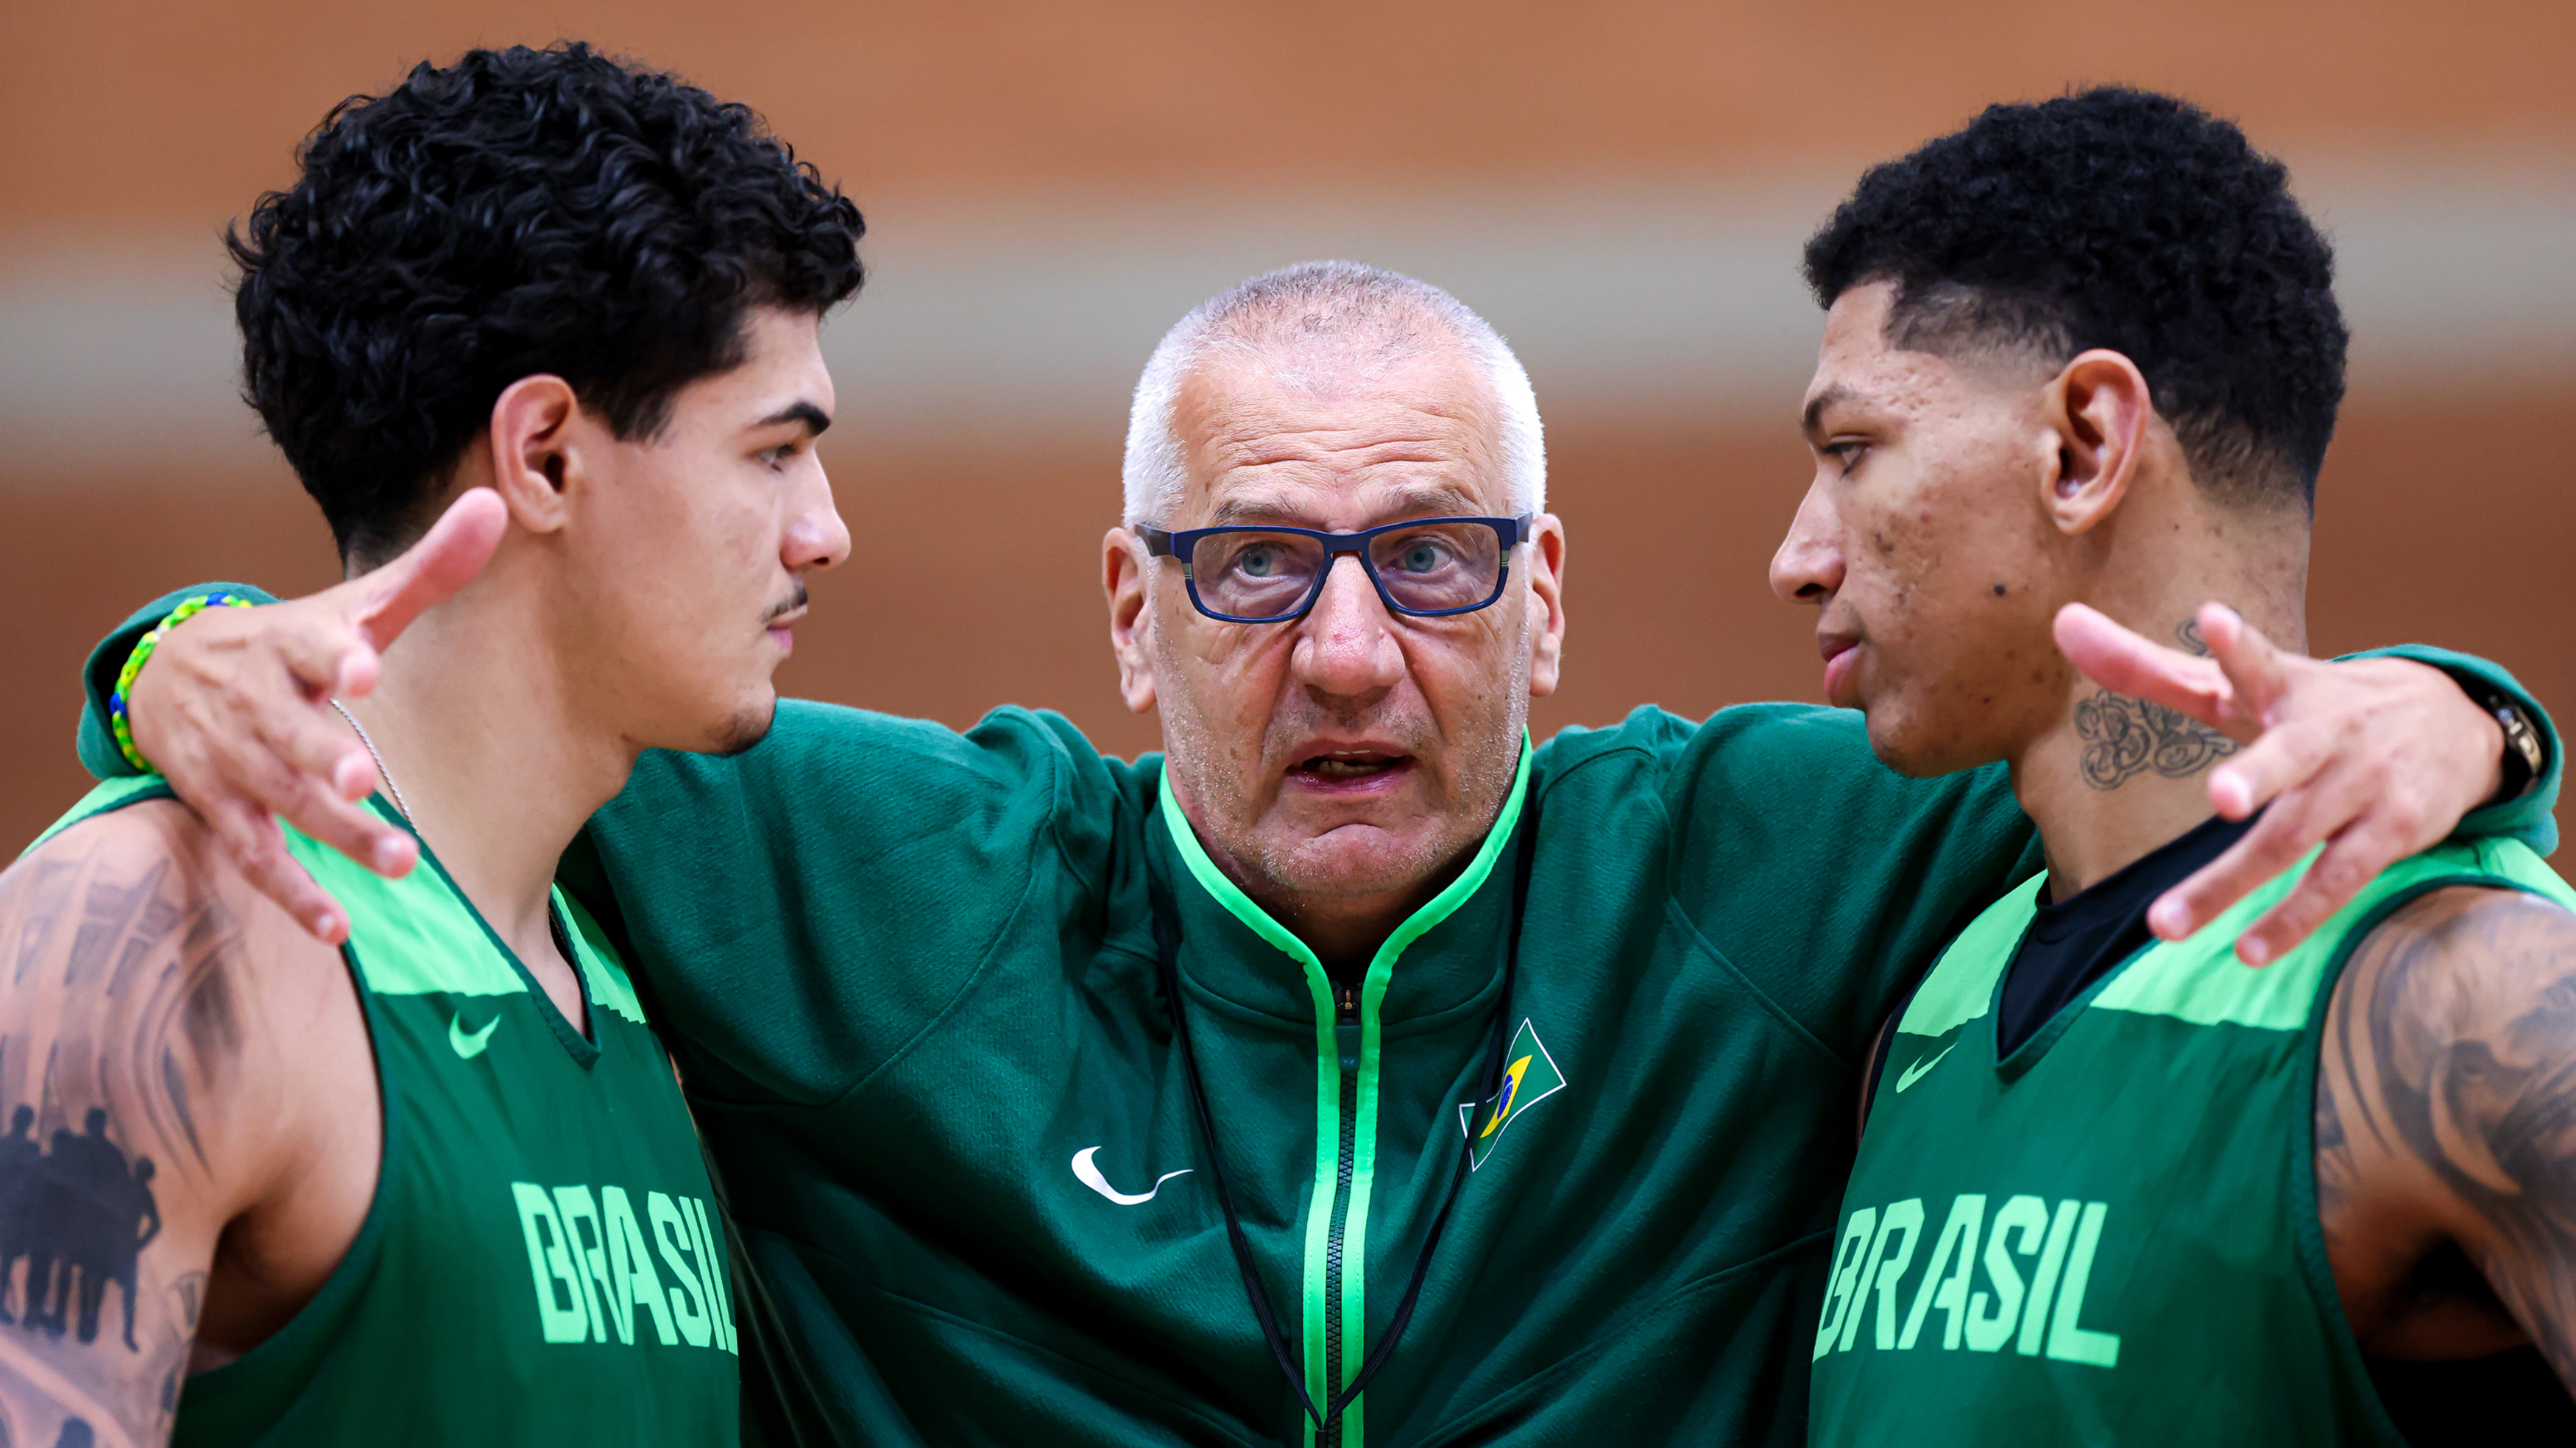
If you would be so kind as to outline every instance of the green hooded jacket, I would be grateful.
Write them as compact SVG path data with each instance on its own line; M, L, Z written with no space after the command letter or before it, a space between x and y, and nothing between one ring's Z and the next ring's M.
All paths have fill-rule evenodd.
M1006 707L967 732L845 708L785 700L768 739L735 759L650 753L565 860L564 883L609 925L679 1066L757 1278L740 1289L747 1402L763 1435L877 1444L1796 1443L1866 1045L1906 988L1964 923L2041 863L2001 768L1909 781L1876 763L1857 713L1784 704L1733 707L1698 725L1651 709L1527 752L1509 803L1467 871L1394 933L1350 993L1211 866L1163 786L1160 758L1105 759L1061 717ZM1378 1350L1468 1150L1473 1155L1397 1350L1320 1440L1254 1315L1215 1187L1221 1173L1289 1364L1319 1406ZM93 655L82 755L99 774L123 771L97 713L128 646L178 595L141 612ZM2538 789L2463 826L2551 849L2559 749ZM1205 1149L1163 982L1169 954L1216 1147ZM2524 693L2491 664L2414 648L2412 655ZM1501 1090L1484 1091L1498 1024L1505 1042Z

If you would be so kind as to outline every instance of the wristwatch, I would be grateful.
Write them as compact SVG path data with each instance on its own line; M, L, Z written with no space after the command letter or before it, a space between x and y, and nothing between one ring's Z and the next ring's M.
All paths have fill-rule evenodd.
M2539 734L2525 708L2509 697L2491 688L2477 691L2478 705L2495 718L2502 730L2505 744L2501 762L2502 781L2496 793L2486 802L2491 805L2512 802L2528 791L2545 766L2545 755Z

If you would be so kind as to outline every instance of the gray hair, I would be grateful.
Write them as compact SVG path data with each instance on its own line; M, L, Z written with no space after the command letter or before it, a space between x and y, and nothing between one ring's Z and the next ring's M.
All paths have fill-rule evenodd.
M1523 366L1491 325L1445 290L1409 276L1352 261L1316 261L1263 273L1203 302L1167 332L1148 360L1134 394L1122 470L1125 523L1170 519L1185 493L1186 469L1175 419L1175 398L1181 384L1214 356L1278 358L1285 342L1317 339L1374 343L1382 361L1414 357L1441 340L1454 341L1486 369L1497 400L1509 505L1515 514L1540 512L1545 507L1545 458L1541 423L1532 388ZM1425 338L1418 325L1426 320L1447 338Z

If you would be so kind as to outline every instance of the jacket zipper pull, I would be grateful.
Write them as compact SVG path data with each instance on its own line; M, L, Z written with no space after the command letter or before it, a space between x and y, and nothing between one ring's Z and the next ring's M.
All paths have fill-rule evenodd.
M1361 1043L1358 986L1346 983L1337 983L1335 987L1336 1015L1335 1029L1340 1068L1345 1074L1358 1070Z

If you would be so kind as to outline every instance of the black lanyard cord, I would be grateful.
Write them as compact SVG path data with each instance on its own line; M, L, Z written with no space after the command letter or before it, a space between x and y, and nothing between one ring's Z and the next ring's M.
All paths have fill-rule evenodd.
M1152 895L1154 927L1161 977L1184 1075L1188 1082L1212 1185L1226 1223L1230 1243L1256 1320L1294 1397L1320 1431L1357 1398L1392 1355L1413 1314L1431 1262L1474 1162L1474 1114L1469 1114L1468 1133L1447 1192L1418 1255L1406 1289L1388 1325L1350 1383L1319 1411L1291 1356L1276 1313L1263 1286L1224 1175L1209 1108L1180 994L1178 915L1159 888ZM1514 841L1515 859L1510 914L1501 954L1501 986L1477 1103L1498 1102L1511 1026L1511 1003L1534 827L1526 807Z

